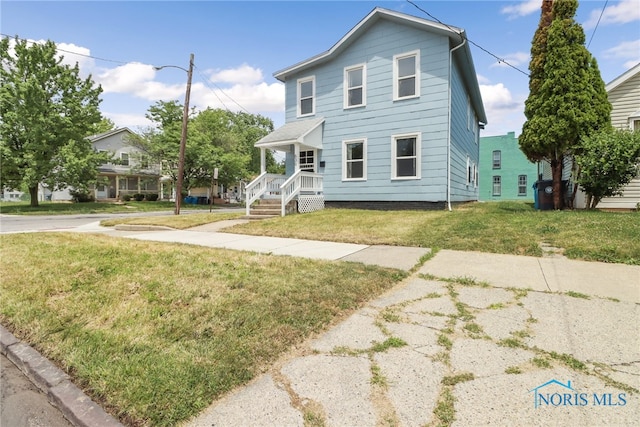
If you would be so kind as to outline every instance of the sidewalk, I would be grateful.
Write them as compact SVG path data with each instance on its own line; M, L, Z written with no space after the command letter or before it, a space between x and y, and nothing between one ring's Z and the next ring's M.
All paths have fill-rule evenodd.
M263 375L214 403L187 426L300 426L314 420L329 426L424 425L455 417L454 425L633 425L640 417L640 267L569 260L559 255L541 258L443 250L420 266L420 260L430 249L362 245L242 235L220 232L220 224L183 231L120 227L116 231L91 224L75 231L105 233L112 236L330 260L354 261L413 271L407 279L325 333L306 342L281 359Z

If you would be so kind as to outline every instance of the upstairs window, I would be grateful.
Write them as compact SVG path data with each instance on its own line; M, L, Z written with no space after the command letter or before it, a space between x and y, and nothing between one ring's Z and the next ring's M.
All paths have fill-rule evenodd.
M501 167L501 151L499 150L494 150L492 156L492 168L495 169L500 169Z
M307 78L298 80L298 116L302 116L313 115L315 112L315 77L311 77Z
M392 137L392 178L397 179L411 179L420 178L420 138L417 133L412 135L398 135Z
M419 91L420 82L419 51L416 51L408 53L394 56L394 94L393 99L396 100L411 98L420 96Z
M344 77L344 108L364 106L366 102L366 68L364 64L351 67L345 68Z
M120 155L121 165L125 166L129 166L129 154L127 153L120 153Z

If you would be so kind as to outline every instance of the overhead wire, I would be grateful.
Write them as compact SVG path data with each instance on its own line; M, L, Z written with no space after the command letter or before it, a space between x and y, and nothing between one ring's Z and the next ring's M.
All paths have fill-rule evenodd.
M595 27L589 41L587 45L587 49L589 49L589 47L598 27L606 8L608 3L608 0L606 0L599 17Z
M131 61L123 61L103 58L91 55L75 52L60 48L56 43L56 51L62 52L102 61L124 65L133 62ZM211 91L226 110L230 111L226 104L224 102L218 95L214 89L209 84L209 79L205 77L199 67L195 63L194 66L198 72L205 86ZM251 114L249 111L217 85L212 82L213 85L224 95L228 98L246 113ZM12 38L16 38L19 40L28 42L30 40L15 36L11 36L0 32L0 36L12 39Z
M510 63L505 59L498 56L473 41L467 37L466 38L467 41L486 53L495 58L499 62L497 63L502 63L529 77L528 73L524 71ZM415 3L411 0L406 0L406 1L431 18L440 24L445 26L462 37L460 33L450 26L443 22L427 11Z

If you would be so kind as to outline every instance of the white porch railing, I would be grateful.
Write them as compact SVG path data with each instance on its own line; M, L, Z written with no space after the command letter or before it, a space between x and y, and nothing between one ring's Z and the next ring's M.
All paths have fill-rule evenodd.
M260 198L265 194L280 194L280 189L282 185L286 180L286 176L264 172L245 187L246 197L246 215L250 215L250 205Z
M281 215L285 217L286 205L301 193L320 194L323 192L323 176L312 172L299 171L287 179L285 175L263 173L246 186L246 216L250 215L250 205L266 194L279 195L281 199Z
M281 216L285 216L285 211L287 203L302 192L309 192L315 194L322 193L323 189L323 177L322 175L310 172L298 171L284 182L280 187L281 191L282 204L281 205Z

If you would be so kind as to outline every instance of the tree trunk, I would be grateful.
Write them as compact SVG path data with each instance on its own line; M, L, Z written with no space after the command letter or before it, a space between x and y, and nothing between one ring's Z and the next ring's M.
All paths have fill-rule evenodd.
M30 206L33 207L37 207L39 206L38 197L38 186L36 185L37 186L29 187L30 201Z
M553 182L553 197L554 209L558 210L563 208L563 202L562 179L563 159L561 156L560 159L556 159L551 161L552 176Z

